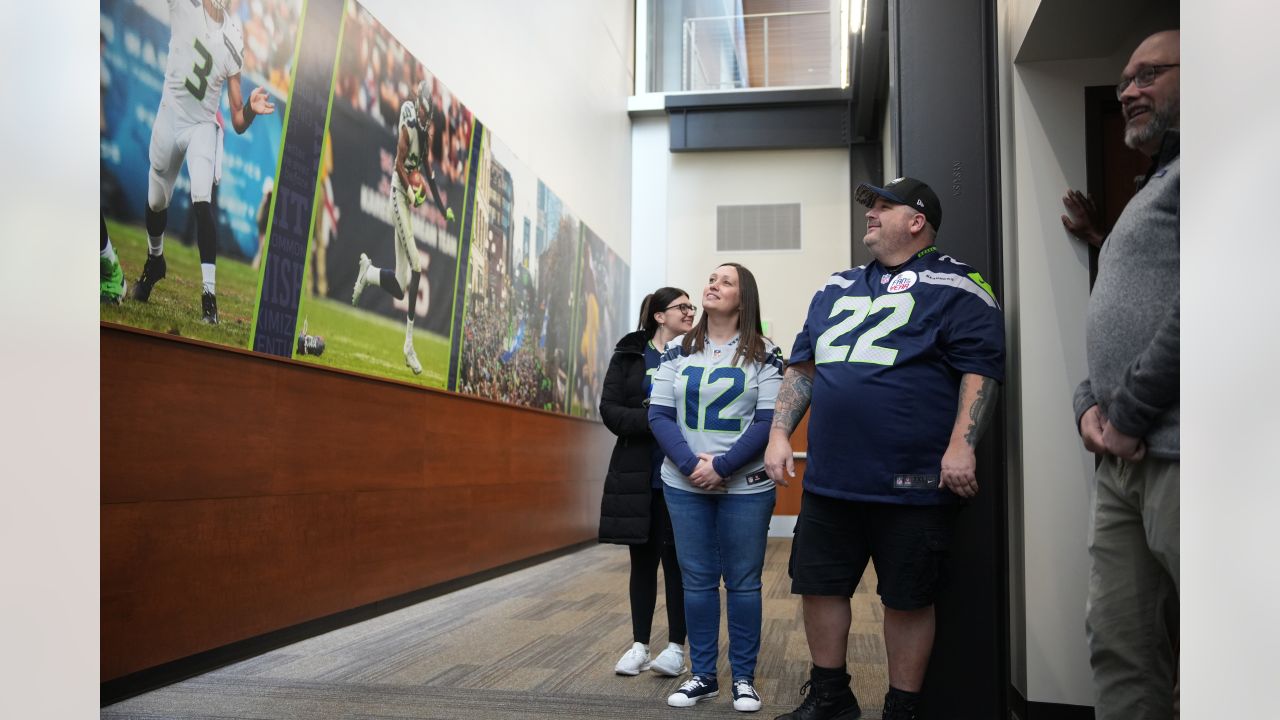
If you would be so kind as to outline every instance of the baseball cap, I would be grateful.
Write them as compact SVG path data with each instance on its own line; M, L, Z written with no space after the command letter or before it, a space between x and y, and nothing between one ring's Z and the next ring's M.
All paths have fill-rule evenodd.
M942 218L942 211L939 199L932 189L924 182L910 177L899 177L881 187L860 183L855 192L855 199L866 207L871 207L878 196L896 204L907 205L925 215L926 219L933 227L935 232L939 231Z

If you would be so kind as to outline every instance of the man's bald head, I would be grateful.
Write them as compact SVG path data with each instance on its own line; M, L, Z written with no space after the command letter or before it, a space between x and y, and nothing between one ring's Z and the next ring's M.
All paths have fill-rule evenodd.
M1134 51L1123 72L1122 82L1127 84L1120 96L1126 123L1125 132L1125 144L1153 157L1158 151L1165 131L1179 127L1180 34L1177 29L1156 33L1144 39ZM1148 86L1139 88L1145 74L1154 74Z

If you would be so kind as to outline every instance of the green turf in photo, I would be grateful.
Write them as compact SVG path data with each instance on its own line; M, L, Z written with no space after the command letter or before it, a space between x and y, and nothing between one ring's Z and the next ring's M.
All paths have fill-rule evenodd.
M183 244L171 236L166 238L164 248L167 270L165 278L155 284L148 302L136 302L131 297L134 283L141 273L146 258L147 240L143 227L107 220L109 236L122 265L128 285L124 301L120 305L101 304L100 320L240 348L248 348L253 309L258 291L258 272L245 262L225 257L219 258L217 264L218 325L206 325L201 320L201 302L202 282L198 248Z
M294 359L329 367L419 384L427 387L446 388L450 345L448 337L416 329L414 333L415 348L423 368L422 375L414 375L405 363L403 352L405 322L383 317L334 300L305 296L302 302L298 320L299 333L303 322L307 322L307 333L325 338L325 350L321 356L301 355L295 353ZM309 293L309 279L303 293Z

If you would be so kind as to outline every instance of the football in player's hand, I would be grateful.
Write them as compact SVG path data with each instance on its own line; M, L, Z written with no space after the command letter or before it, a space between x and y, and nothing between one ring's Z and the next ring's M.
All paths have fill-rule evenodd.
M425 179L421 173L417 171L412 171L409 173L410 189L410 193L414 206L420 205L425 201L426 195L426 184Z

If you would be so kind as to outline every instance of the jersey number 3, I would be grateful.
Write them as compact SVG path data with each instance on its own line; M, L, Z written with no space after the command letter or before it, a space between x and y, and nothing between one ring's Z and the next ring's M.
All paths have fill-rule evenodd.
M915 306L913 296L905 294L884 294L873 301L868 297L843 296L835 302L829 317L833 318L842 313L851 314L828 329L818 339L815 355L815 364L846 361L884 365L892 365L896 359L898 350L874 344L907 323ZM836 344L836 340L858 327L869 317L886 309L893 310L874 326L862 332L853 346Z
M725 418L719 414L745 391L746 372L743 368L735 366L714 368L707 377L708 388L724 380L728 380L730 384L703 409L701 403L705 367L689 366L683 369L682 373L686 378L684 423L690 430L739 433L742 429L742 418Z
M213 57L197 38L194 42L194 49L204 62L193 64L194 81L190 76L185 83L185 87L197 101L203 101L208 85L208 77L213 68Z

